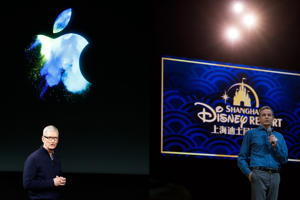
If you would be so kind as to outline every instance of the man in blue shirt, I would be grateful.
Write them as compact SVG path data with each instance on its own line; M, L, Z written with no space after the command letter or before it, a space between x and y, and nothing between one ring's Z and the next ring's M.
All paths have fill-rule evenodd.
M244 175L246 175L251 183L251 200L276 200L278 196L279 185L280 181L280 176L279 172L281 165L288 161L288 150L283 136L279 133L272 130L272 125L274 117L273 110L268 106L264 106L259 109L259 115L260 125L258 128L247 131L244 137L237 162L238 166Z
M24 165L23 178L23 183L25 190L28 190L29 198L33 200L60 200L60 186L64 186L66 184L66 180L63 176L62 178L61 163L59 159L55 154L54 151L57 146L59 137L59 133L57 128L51 125L44 127L42 139L43 145L37 150L30 154L26 160Z

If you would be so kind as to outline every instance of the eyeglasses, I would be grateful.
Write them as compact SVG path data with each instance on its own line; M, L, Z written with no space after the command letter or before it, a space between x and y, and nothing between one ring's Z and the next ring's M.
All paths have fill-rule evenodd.
M58 139L58 137L54 137L44 136L46 139L51 140L57 141Z

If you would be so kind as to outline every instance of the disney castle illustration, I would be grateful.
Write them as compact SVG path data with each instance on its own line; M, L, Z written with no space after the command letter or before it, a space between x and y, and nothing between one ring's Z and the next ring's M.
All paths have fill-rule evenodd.
M239 88L237 89L236 90L235 94L233 98L233 105L237 106L241 106L242 103L243 105L243 106L247 107L251 107L251 100L249 96L248 92L245 86L244 85L244 81L243 83L244 77L242 81L242 82Z

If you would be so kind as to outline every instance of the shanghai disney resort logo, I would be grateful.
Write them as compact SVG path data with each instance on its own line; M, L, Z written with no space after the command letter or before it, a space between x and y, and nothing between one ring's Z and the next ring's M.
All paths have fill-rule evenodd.
M197 117L199 118L202 123L214 123L213 128L211 134L237 135L244 135L249 130L251 126L255 126L259 125L259 114L258 110L259 106L259 99L257 94L255 90L250 86L244 82L245 79L243 78L241 83L237 83L228 88L221 97L224 101L226 107L218 106L214 108L207 104L202 102L195 102L193 105L200 109L197 113ZM282 123L282 118L275 118L273 122L273 127L281 127ZM253 102L250 100L253 99Z

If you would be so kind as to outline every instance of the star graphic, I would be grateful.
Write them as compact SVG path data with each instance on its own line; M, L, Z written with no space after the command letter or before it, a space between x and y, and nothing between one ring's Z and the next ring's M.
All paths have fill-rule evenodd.
M226 101L229 97L226 92L226 90L224 94L222 97L224 100L226 104Z

